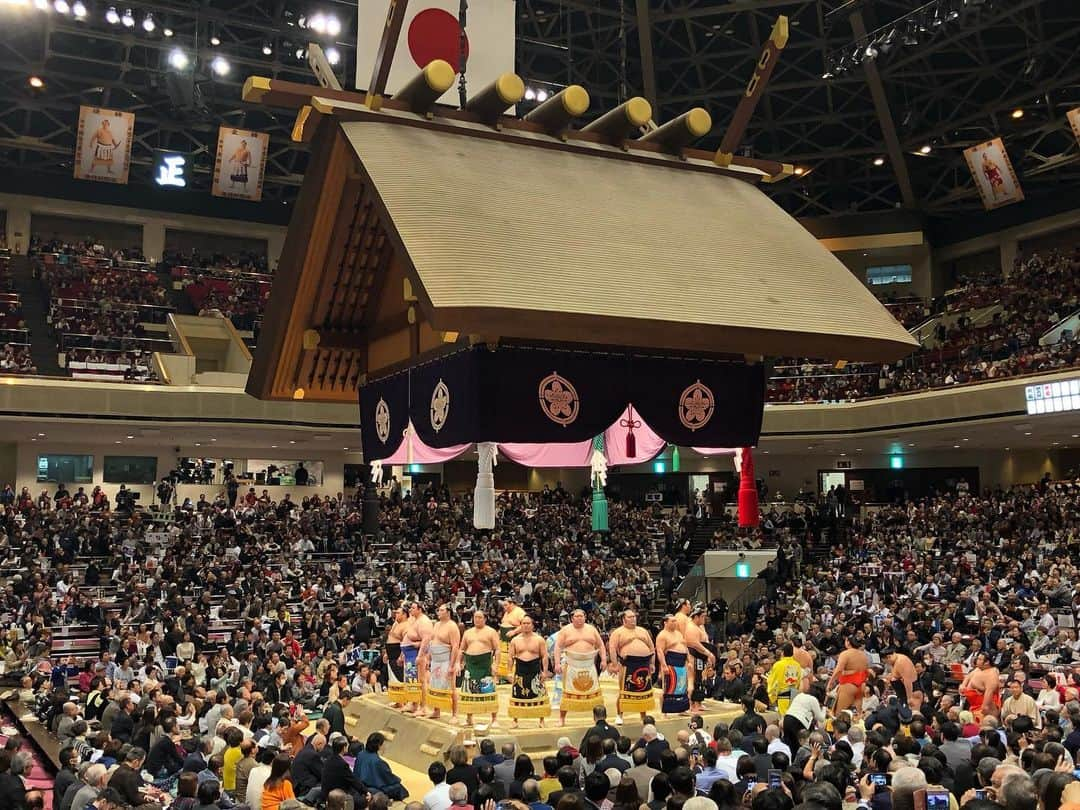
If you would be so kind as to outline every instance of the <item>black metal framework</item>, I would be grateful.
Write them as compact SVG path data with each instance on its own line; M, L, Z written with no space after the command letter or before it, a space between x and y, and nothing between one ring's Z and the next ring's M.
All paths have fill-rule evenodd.
M1064 114L1080 104L1080 3L1070 0L954 0L958 17L915 45L896 44L876 59L871 72L862 64L825 80L835 56L861 44L860 29L875 33L927 2L918 0L517 0L519 72L531 86L581 83L591 91L594 115L632 94L654 95L660 120L700 104L712 113L717 129L705 145L717 145L777 14L789 15L792 35L744 144L753 155L793 162L803 173L768 190L793 215L812 216L914 207L932 217L952 217L982 209L963 157L963 148L1002 135L1028 197L1049 196L1080 180L1080 152ZM354 74L355 4L326 0L286 3L257 0L205 0L197 5L166 0L117 5L153 14L158 27L153 34L104 22L106 4L88 3L87 19L0 6L0 168L70 175L75 123L79 104L111 106L138 113L132 183L150 182L153 148L179 150L194 157L195 189L208 189L219 123L268 131L272 140L264 194L271 200L292 201L306 166L307 152L289 139L293 116L239 102L242 80L252 73L312 82L304 61L296 56L309 39L298 18L319 9L337 15L343 27L335 45L343 55L338 71L346 87ZM179 73L169 66L169 52L178 47L197 59L193 73ZM209 71L210 58L219 53L231 62L231 73L220 78ZM891 150L882 116L882 103L890 113L896 138ZM903 184L912 187L914 205L904 206ZM32 74L47 82L41 91L27 85ZM164 24L174 30L171 39L160 35Z

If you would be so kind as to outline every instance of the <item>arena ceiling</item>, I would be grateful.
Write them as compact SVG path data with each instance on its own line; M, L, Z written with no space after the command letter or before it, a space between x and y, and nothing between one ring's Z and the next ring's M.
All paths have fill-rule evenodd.
M558 87L574 81L589 88L596 114L635 93L654 99L662 120L699 105L711 111L716 129L706 146L717 145L778 13L790 16L792 36L749 130L744 147L754 156L781 159L799 166L804 174L768 190L793 215L816 216L907 208L947 219L982 209L963 157L963 148L1002 135L1029 199L1056 195L1080 180L1080 152L1064 115L1080 102L1080 3L1075 0L681 0L518 0L518 71L532 87ZM355 4L328 0L213 0L116 3L116 9L133 8L136 24L128 28L105 19L110 3L85 2L85 17L35 9L32 0L0 0L0 168L8 178L32 176L39 188L69 183L78 106L106 106L137 112L132 184L150 186L154 149L182 151L194 158L194 191L208 189L219 124L268 131L272 138L264 196L275 205L294 200L305 169L306 150L289 139L294 116L241 103L240 88L248 74L312 81L304 60L296 56L312 34L298 24L300 17L322 11L340 19L341 34L318 41L341 52L338 74L347 88L354 69ZM193 55L193 70L176 71L168 56L178 47ZM854 64L866 47L865 31L881 46L877 59ZM209 65L216 54L229 60L228 75L215 75ZM154 31L143 29L145 14L153 15ZM39 90L28 85L31 75L45 81Z

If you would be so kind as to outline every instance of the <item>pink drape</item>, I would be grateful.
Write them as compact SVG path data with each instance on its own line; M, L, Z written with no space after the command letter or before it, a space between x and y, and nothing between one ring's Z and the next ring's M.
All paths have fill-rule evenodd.
M381 460L384 466L412 464L433 464L442 463L453 459L467 451L472 444L464 444L441 448L434 448L427 445L417 436L410 423L404 439L395 452L390 456Z
M513 461L524 466L543 468L576 467L591 466L592 441L582 441L584 442L543 444L533 443L500 443L498 446L500 454Z
M616 422L604 432L605 452L609 465L623 465L650 461L665 449L667 442L656 434L644 421L634 408L633 412L634 421L641 424L633 430L636 443L636 451L633 458L626 456L628 428L621 425L630 418L631 409L627 407Z

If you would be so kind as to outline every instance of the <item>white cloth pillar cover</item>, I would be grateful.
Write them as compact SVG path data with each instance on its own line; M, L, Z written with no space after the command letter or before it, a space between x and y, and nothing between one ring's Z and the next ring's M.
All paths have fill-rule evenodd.
M495 525L495 497L493 468L497 463L497 444L492 442L482 442L477 444L478 460L478 470L477 481L474 493L474 527L478 529L493 529Z

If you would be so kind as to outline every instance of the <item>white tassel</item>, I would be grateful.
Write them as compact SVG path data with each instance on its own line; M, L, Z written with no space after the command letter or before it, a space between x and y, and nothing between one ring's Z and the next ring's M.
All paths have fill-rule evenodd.
M474 527L478 529L495 529L495 497L493 467L497 465L497 445L493 442L481 442L477 444L478 460L478 472L476 486L474 492Z
M607 473L607 459L602 451L594 448L591 458L591 469L594 480L599 479L599 483L601 487L606 487Z
M373 460L370 465L371 478L371 482L377 485L382 483L383 468L381 460Z

